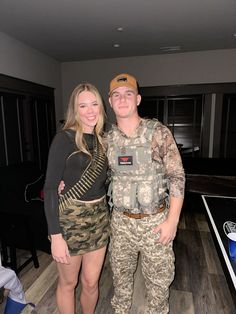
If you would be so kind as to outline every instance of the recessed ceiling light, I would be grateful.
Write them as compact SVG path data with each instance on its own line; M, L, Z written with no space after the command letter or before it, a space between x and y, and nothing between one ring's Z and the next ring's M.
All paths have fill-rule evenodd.
M233 37L236 38L236 33L233 33Z
M160 47L160 50L167 52L170 51L177 51L181 50L181 47L179 46L166 46L164 47Z
M119 48L120 46L120 44L116 43L114 44L113 45L114 48Z
M117 31L122 32L124 30L123 27L119 27L118 26Z

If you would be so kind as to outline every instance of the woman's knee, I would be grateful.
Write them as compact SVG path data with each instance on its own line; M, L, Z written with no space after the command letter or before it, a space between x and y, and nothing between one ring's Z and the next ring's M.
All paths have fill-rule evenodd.
M58 284L58 285L61 289L71 291L69 290L74 290L77 284L78 280L77 278L69 278L71 279L67 278L66 280L59 277Z
M81 276L81 281L82 289L84 289L90 293L91 293L97 290L98 288L98 281L97 279L87 278L83 276Z

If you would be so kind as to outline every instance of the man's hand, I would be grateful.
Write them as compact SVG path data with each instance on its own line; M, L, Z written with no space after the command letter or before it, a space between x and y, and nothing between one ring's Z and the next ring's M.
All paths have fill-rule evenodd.
M177 229L177 225L167 219L168 220L166 220L155 228L154 228L153 232L155 233L159 233L160 235L157 241L159 243L161 243L165 245L169 244L172 240L173 241L176 235Z
M183 204L183 200L184 199L171 196L170 197L170 203L169 212L167 217L165 221L154 228L153 232L155 233L159 233L160 235L157 241L159 243L161 243L165 245L173 241L176 235L177 229L178 224L182 206Z
M60 195L63 190L64 190L65 186L65 185L64 181L60 181L60 183L58 187L58 194Z

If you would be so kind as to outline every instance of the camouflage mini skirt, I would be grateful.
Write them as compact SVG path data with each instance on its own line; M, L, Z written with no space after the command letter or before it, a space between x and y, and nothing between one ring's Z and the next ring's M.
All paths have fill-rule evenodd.
M60 224L63 237L67 243L70 255L78 255L83 254L87 252L93 251L103 247L107 245L110 233L110 217L106 199L105 197L93 203L79 201L74 199L69 201L71 204L64 209L60 214Z

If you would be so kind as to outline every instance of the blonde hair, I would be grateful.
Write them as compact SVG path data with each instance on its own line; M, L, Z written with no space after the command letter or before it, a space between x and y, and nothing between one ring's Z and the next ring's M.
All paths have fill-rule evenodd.
M91 156L90 152L84 139L83 138L83 133L82 124L79 116L77 110L78 100L79 94L85 91L92 92L95 96L100 109L98 121L94 129L94 135L97 137L98 141L101 145L103 150L105 150L102 138L103 134L103 129L105 118L105 113L102 99L100 94L97 88L93 85L89 83L85 82L86 83L82 83L75 87L70 97L66 114L65 123L62 130L68 129L72 129L76 131L75 138L75 142L78 150L83 152Z

